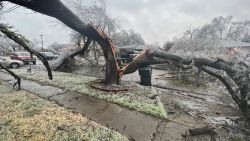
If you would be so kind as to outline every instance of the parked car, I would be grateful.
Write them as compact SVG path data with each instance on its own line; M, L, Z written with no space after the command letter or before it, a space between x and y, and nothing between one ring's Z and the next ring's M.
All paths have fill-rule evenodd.
M137 55L135 51L129 51L120 55L122 63L123 62L124 63L128 63L132 61L134 57L135 58L138 54Z
M47 58L45 59L50 60L57 59L58 57L58 55L53 54L55 53L49 52L40 52Z
M24 65L25 64L21 61L17 60L12 60L0 57L0 62L4 67L13 68L11 69L16 69Z
M19 60L23 62L24 64L28 64L33 63L31 64L36 65L36 58L35 57L31 57L30 53L28 52L15 52L9 57L14 60Z

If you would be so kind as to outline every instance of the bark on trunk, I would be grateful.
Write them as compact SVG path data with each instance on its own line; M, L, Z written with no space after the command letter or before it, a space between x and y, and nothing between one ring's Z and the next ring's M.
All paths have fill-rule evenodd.
M82 21L77 17L59 0L5 0L28 8L33 10L56 18L61 21L69 27L75 30L89 38L97 42L101 45L105 57L107 62L106 65L106 77L105 75L107 85L114 84L119 84L120 78L121 75L131 73L135 71L139 68L147 65L158 64L164 63L170 61L176 62L182 67L188 66L191 64L194 66L201 68L208 67L215 69L221 70L226 72L230 77L237 85L240 89L240 97L234 91L230 89L231 85L225 85L232 94L233 99L240 104L238 104L240 108L242 108L243 112L249 112L249 105L247 101L250 97L250 84L249 71L243 74L236 69L229 63L225 61L221 60L215 61L203 58L199 58L185 59L181 57L163 52L148 50L143 54L139 56L132 62L128 65L120 72L114 53L114 46L112 42L101 30L97 29L91 25L87 24ZM227 81L221 76L207 70L203 69L206 72L211 75L218 78L223 84L227 84Z
M91 25L83 22L70 10L59 0L31 0L33 1L27 0L5 0L25 7L31 9L35 11L55 18L59 20L72 29L93 40L97 42L101 45L103 51L107 62L106 65L106 73L105 80L107 85L114 84L119 84L120 80L119 70L114 53L114 46L110 39L101 30L97 29Z

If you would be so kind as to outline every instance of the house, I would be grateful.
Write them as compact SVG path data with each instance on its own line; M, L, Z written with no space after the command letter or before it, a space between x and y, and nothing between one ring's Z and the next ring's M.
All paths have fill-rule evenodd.
M220 40L222 41L219 41L219 46L222 47L226 48L227 49L231 52L233 53L235 52L242 51L246 51L250 52L250 43L246 42L236 41Z

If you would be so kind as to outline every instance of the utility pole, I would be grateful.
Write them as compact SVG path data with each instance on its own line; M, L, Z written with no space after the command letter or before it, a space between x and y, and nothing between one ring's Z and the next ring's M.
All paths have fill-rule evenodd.
M44 35L40 35L41 39L42 51L44 51L44 47L43 38Z

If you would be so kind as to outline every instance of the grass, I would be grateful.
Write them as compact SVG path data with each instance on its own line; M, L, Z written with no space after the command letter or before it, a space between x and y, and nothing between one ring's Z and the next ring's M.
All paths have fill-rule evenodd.
M88 119L79 114L76 114L68 110L53 103L40 98L32 94L22 91L10 92L8 87L1 84L0 87L5 89L5 91L1 91L0 96L0 140L3 141L69 141L80 141L84 140L93 141L128 141L128 139L124 136L115 131L112 130Z
M25 70L16 70L16 73L26 79L33 80L38 82L42 84L55 86L58 87L68 90L80 93L86 95L105 100L128 108L134 110L155 116L161 118L166 118L167 116L166 112L163 105L160 100L161 99L151 99L148 97L152 96L152 92L151 92L150 88L141 88L137 86L127 92L113 93L109 93L95 90L95 89L90 88L88 84L92 81L96 80L96 78L87 76L58 72L53 72L54 78L52 81L48 79L47 74L46 72L42 71L35 71L34 70L32 74L27 74Z
M233 137L229 140L232 141L244 141L246 140L240 137Z
M0 94L12 92L14 90L12 88L4 86L4 83L0 81Z

